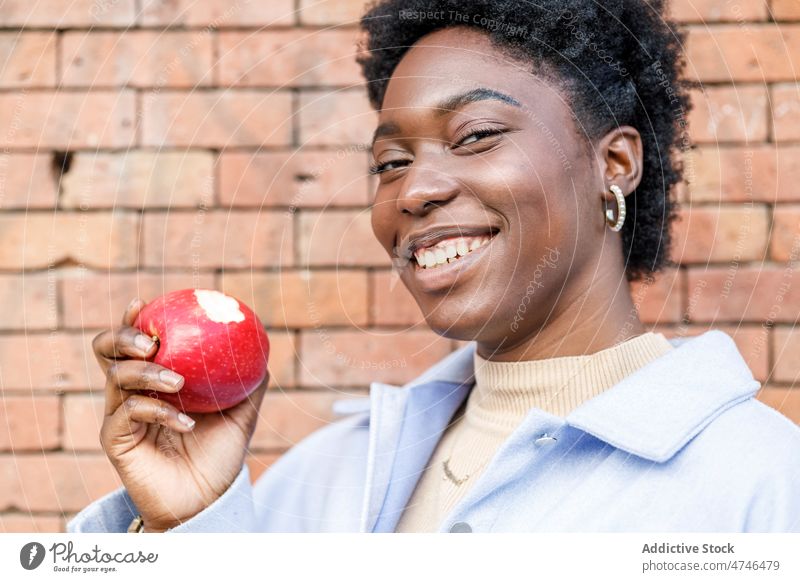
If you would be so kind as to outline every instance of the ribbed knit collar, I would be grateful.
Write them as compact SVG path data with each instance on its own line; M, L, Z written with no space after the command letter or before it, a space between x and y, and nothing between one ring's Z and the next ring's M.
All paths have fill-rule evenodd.
M497 362L484 359L474 352L475 385L468 398L464 419L467 423L483 430L508 433L524 418L530 409L535 407L562 418L579 405L618 383L624 378L674 348L661 333L648 332L593 354L514 362Z

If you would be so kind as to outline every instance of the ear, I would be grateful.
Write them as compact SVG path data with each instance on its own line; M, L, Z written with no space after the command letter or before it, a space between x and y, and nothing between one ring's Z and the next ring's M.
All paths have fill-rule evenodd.
M617 126L601 138L595 149L600 176L602 177L603 198L611 201L615 198L608 188L613 184L618 185L625 196L633 192L639 184L642 176L643 154L642 141L638 130L630 126Z

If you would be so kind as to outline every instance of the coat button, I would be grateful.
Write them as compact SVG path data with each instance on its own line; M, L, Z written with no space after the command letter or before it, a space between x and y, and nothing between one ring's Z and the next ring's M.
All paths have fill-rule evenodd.
M554 444L557 440L556 438L551 436L545 433L535 440L535 444L538 446L549 445Z
M472 528L468 523L464 522L457 522L452 525L450 529L450 533L472 533Z

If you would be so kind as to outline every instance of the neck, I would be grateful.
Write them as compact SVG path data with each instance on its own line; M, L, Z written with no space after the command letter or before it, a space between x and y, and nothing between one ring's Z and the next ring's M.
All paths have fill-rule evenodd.
M534 324L518 337L509 337L499 345L477 341L477 353L486 360L502 362L512 362L591 354L612 347L647 331L639 319L629 292L623 269L605 268L601 267L599 274L585 282L580 278L572 285L572 290L563 292L554 308L541 310L550 313L540 325Z

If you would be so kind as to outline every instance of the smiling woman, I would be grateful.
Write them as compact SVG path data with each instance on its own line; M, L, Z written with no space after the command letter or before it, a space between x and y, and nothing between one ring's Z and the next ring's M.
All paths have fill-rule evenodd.
M681 172L676 158L683 112L689 110L684 87L678 80L679 37L649 4L580 2L524 3L515 2L415 3L381 2L362 18L368 38L360 62L368 82L369 95L380 116L373 144L374 170L380 180L371 212L377 238L397 260L401 277L417 301L432 329L445 336L478 342L481 355L509 361L590 353L619 341L622 326L629 336L645 331L630 316L635 311L628 294L619 291L625 276L631 281L661 269L669 248L669 224L674 216L670 193ZM558 248L560 260L541 279L530 315L513 335L507 326L548 247ZM621 235L605 227L609 211Z
M379 120L372 143L373 171L379 181L371 211L373 230L433 331L468 343L401 388L373 382L361 409L313 434L280 458L252 487L243 457L263 392L234 412L232 437L224 440L219 416L201 414L193 431L174 423L177 460L165 461L138 443L156 411L142 404L134 437L120 394L143 379L110 377L108 395L118 418L108 422L105 438L125 449L114 462L126 487L89 506L69 524L69 531L124 531L135 516L149 531L382 532L610 531L794 531L800 529L800 429L753 397L759 386L730 336L716 329L684 340L645 330L629 294L627 282L659 271L666 261L687 102L685 84L680 81L679 34L664 20L662 1L585 0L487 1L386 0L374 3L360 21L366 38L359 58ZM123 356L147 354L127 328L96 338L97 357L106 369ZM124 319L131 322L141 305L133 304Z

